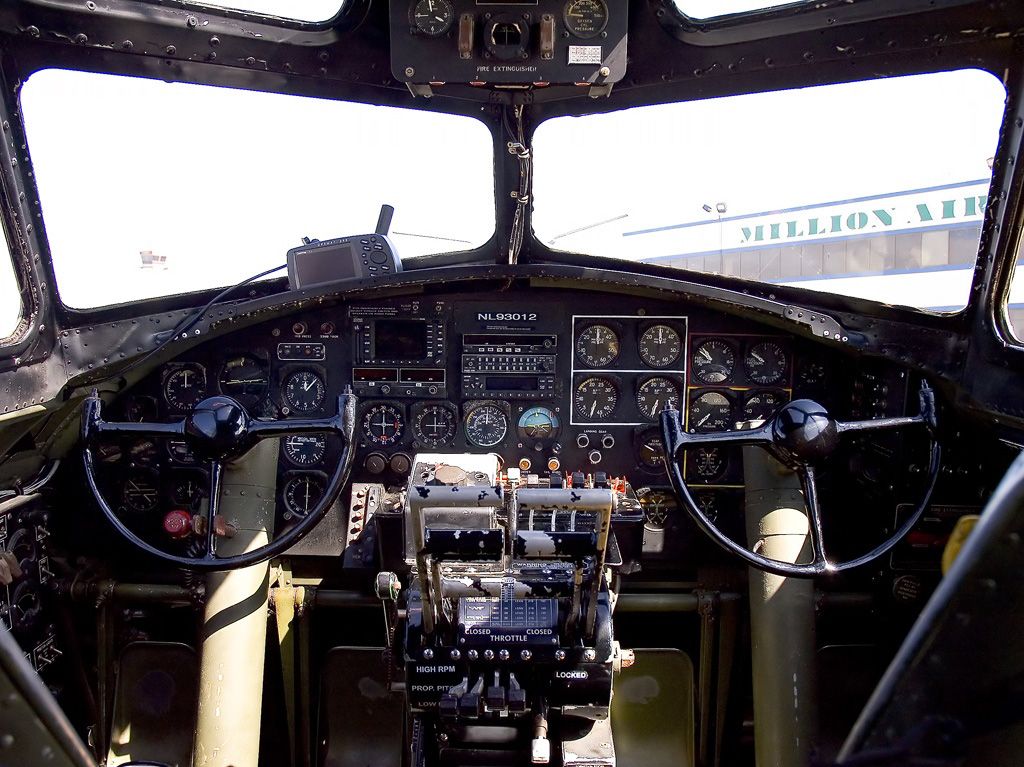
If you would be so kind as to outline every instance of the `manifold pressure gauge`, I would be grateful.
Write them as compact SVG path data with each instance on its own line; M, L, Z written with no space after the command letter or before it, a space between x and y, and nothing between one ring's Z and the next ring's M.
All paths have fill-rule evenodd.
M447 0L417 0L412 4L411 15L411 20L416 30L425 35L434 37L443 35L451 28L455 14L452 4Z

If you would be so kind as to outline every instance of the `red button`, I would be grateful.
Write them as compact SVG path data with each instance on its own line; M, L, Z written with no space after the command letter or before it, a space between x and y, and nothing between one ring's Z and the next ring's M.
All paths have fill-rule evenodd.
M184 510L171 510L166 515L163 521L163 527L166 533L171 537L177 539L181 539L186 537L191 533L192 527L192 519L190 513Z

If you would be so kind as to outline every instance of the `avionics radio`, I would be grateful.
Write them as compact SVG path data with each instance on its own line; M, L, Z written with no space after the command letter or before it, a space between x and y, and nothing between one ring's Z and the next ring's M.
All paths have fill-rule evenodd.
M544 334L495 333L491 334L463 334L462 381L463 397L497 397L503 399L544 399L557 396L556 357L557 336Z
M441 398L447 397L445 362L445 306L443 302L423 305L417 302L393 305L350 307L354 340L353 389L356 395Z

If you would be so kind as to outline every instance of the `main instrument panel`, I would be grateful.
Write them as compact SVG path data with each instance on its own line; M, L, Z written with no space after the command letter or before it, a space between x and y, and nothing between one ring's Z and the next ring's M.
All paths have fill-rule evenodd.
M904 371L888 368L835 377L830 351L760 325L693 305L596 292L552 289L390 298L304 312L242 331L197 348L159 370L119 401L123 418L137 421L179 417L204 397L221 392L236 398L257 418L280 419L326 416L346 386L359 395L355 481L401 486L407 482L417 452L497 453L504 467L525 480L555 473L627 478L647 511L645 551L655 557L670 551L677 516L663 469L659 416L665 408L683 409L688 430L700 432L735 428L741 422L765 419L793 397L813 397L841 417L894 415L904 411L908 382ZM111 470L124 513L143 521L156 536L172 534L160 522L175 509L194 513L205 500L206 474L184 442L144 440L102 446L99 457ZM298 434L281 440L278 485L279 525L288 526L315 507L340 448L330 436ZM741 454L721 448L703 448L686 455L684 470L708 514L742 519L743 479ZM361 523L346 527L348 537L361 533Z

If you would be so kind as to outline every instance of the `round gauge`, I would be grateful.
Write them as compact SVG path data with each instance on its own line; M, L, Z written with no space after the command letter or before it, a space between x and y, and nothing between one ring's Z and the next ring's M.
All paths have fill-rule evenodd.
M569 32L578 37L586 39L595 37L605 30L608 20L608 8L604 0L568 0L564 9L564 22Z
M732 406L730 400L723 394L716 392L706 392L691 402L689 416L689 425L690 431L705 432L728 430L732 424Z
M323 495L325 488L325 483L320 476L312 474L304 474L290 478L285 484L283 492L283 498L286 512L294 516L305 517L316 507Z
M656 470L663 470L665 453L664 446L662 439L657 433L651 432L642 439L639 450L639 461L644 468Z
M653 529L662 529L668 520L669 512L671 508L669 499L664 494L656 493L647 496L643 504L644 515L646 526Z
M197 460L190 444L184 440L169 440L166 444L166 449L169 456L173 461L183 464L194 464Z
M398 407L388 404L378 404L369 408L363 415L362 428L364 437L371 443L378 446L386 446L393 445L401 439L405 428L405 418L403 413Z
M112 441L110 442L99 442L96 446L95 450L97 459L102 463L107 464L114 464L120 461L124 455L120 444Z
M166 376L163 387L164 399L173 411L183 412L189 410L197 404L204 398L206 389L205 370L197 364L187 364L174 369Z
M324 380L321 375L311 370L300 370L293 373L286 379L284 395L289 405L296 410L302 412L308 412L316 410L322 406L326 395L326 388Z
M507 416L501 408L493 404L486 404L475 407L465 415L465 428L467 439L476 446L488 448L497 445L506 438L509 427L509 422Z
M455 15L453 7L449 0L417 0L412 7L412 22L418 31L431 37L443 35L449 30L452 25Z
M692 358L692 363L694 374L702 383L713 384L725 382L730 378L734 370L736 360L733 348L725 342L720 340L709 340L701 342L696 348Z
M154 441L150 439L141 439L132 443L128 449L128 455L131 463L137 465L149 466L155 463L157 458L157 447Z
M575 348L577 356L583 363L591 367L604 367L619 357L620 343L618 335L608 325L596 324L588 327L582 331L577 339Z
M786 397L781 392L771 391L760 391L749 396L744 405L743 412L743 421L768 420L786 401Z
M533 407L523 413L518 422L518 429L521 435L525 438L536 440L555 439L559 433L560 427L559 419L553 411L546 407Z
M663 324L657 324L646 329L641 336L639 342L639 354L643 361L650 366L660 368L669 366L677 360L682 348L682 342L679 333L670 326Z
M227 360L221 373L219 382L221 391L225 394L235 398L244 404L254 405L260 402L267 393L269 386L269 378L266 365L263 360L249 354L243 354Z
M131 397L125 408L125 416L128 421L139 423L156 420L157 414L157 408L156 401L150 397Z
M206 494L206 484L200 476L187 475L174 480L171 489L171 498L173 502L187 509L195 508Z
M284 439L284 452L289 461L296 465L303 466L310 466L320 463L325 457L327 445L326 436L321 434L293 434Z
M578 413L588 420L599 421L609 417L614 413L618 400L618 388L610 379L598 377L592 377L586 379L577 386L574 395L574 404Z
M700 447L689 454L695 473L704 480L711 480L717 478L724 472L727 462L725 455L719 448L709 447Z
M773 342L761 342L750 348L744 360L744 366L748 376L754 382L765 385L778 383L784 378L787 366L786 354L778 344Z
M672 381L663 377L654 377L647 380L639 387L636 398L638 408L645 418L653 420L665 409L678 409L680 397L677 385Z
M713 492L695 493L695 499L699 508L711 522L716 522L719 513L717 500Z
M127 508L133 511L143 513L152 511L156 508L159 495L157 486L153 477L144 473L138 473L129 477L125 482L122 493L122 501Z
M454 439L457 428L455 415L449 408L439 405L431 405L422 409L415 415L412 425L414 438L425 446L432 448L438 448L450 444Z
M807 385L816 385L822 383L825 377L826 373L825 367L823 363L817 360L803 360L798 367L798 376L801 383Z

